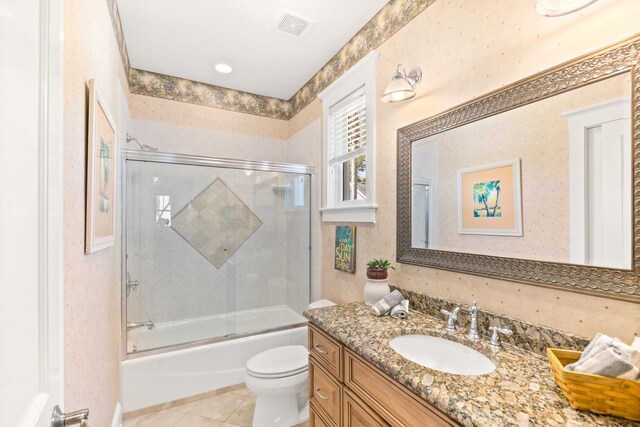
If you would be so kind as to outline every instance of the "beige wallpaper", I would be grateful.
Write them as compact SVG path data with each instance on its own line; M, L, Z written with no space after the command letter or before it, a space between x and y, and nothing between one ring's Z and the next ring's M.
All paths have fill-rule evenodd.
M193 127L198 127L270 138L285 139L289 136L288 125L287 121L219 109L176 101L142 95L129 94L129 106L133 118Z
M536 14L533 1L493 0L471 4L464 0L439 0L381 46L378 64L378 100L398 63L421 66L425 75L414 100L400 104L377 104L377 224L358 224L357 272L354 276L332 270L332 252L335 224L325 224L322 228L323 250L323 296L338 302L362 300L366 261L375 255L395 260L395 199L396 129L430 116L530 75L635 34L638 30L636 17L640 12L640 3L635 0L602 0L577 13L559 18L545 18ZM418 291L468 304L475 298L486 309L571 332L589 336L600 330L627 340L640 333L640 307L635 304L526 285L407 265L396 265L397 271L391 271L390 282Z
M64 14L64 213L64 330L65 410L90 409L90 425L98 427L110 426L116 404L120 398L119 325L119 291L116 277L118 253L115 246L90 255L84 255L85 169L85 81L93 78L115 119L118 112L117 98L118 80L122 83L122 90L126 91L124 69L113 31L107 4L104 0L70 0L65 3Z
M437 249L547 261L569 262L569 140L567 120L562 113L622 96L631 97L631 86L630 73L622 75L581 88L439 134L429 139L439 145L439 165L438 172L439 198L437 234ZM457 170L461 169L519 158L521 167L521 181L523 236L497 236L458 234L458 215Z

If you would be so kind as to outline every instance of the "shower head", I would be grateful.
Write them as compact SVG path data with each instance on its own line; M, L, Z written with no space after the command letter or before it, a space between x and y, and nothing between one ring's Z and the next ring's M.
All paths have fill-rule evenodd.
M134 137L128 133L126 135L126 142L129 143L133 141L134 142L138 145L141 150L150 151L158 151L158 147L153 147L146 144L144 144L139 141Z

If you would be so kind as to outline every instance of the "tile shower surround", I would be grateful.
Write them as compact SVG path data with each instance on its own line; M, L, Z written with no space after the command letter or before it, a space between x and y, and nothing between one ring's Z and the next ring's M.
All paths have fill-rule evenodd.
M221 179L217 178L181 210L172 216L171 227L177 232L199 252L218 268L222 267L225 263L251 236L263 223L233 192Z
M155 198L143 197L135 193L128 195L139 202L139 213L128 213L129 270L132 280L140 280L140 287L128 297L128 318L134 322L150 318L155 322L167 322L234 311L282 304L286 302L291 308L303 310L307 297L300 288L308 279L308 269L304 265L288 266L288 262L300 263L297 246L303 224L297 221L288 226L285 221L295 213L284 210L283 194L274 193L271 185L285 179L281 174L277 178L260 171L249 177L237 170L223 169L215 171L198 169L198 175L191 173L190 178L166 177L166 165L148 163L134 179L152 182L153 177L160 177L159 181L153 185L154 194L170 194L172 207L178 211L219 176L234 192L264 223L220 269L216 268L170 227L155 225ZM133 236L132 230L140 230L138 238ZM287 260L294 250L296 259ZM255 260L254 253L261 253L260 257ZM258 177L261 181L254 184Z

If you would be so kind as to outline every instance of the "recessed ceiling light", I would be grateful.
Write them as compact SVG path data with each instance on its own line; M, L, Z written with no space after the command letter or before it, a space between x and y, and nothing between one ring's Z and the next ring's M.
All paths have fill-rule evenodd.
M214 66L215 70L221 73L226 74L231 73L233 69L232 68L232 67L227 64L221 63L219 63Z

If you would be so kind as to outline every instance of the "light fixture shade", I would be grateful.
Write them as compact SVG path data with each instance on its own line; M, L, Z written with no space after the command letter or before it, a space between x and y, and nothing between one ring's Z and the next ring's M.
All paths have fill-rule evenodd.
M536 9L538 14L552 17L565 15L581 9L593 3L598 0L537 0Z
M398 72L386 88L381 99L383 103L384 102L390 103L394 102L398 102L410 99L415 96L415 92L409 83L406 79L403 74Z
M393 77L392 80L386 88L381 99L382 102L389 103L405 101L412 98L416 95L415 88L420 84L422 77L422 72L419 68L415 68L406 73L401 64L399 64Z

